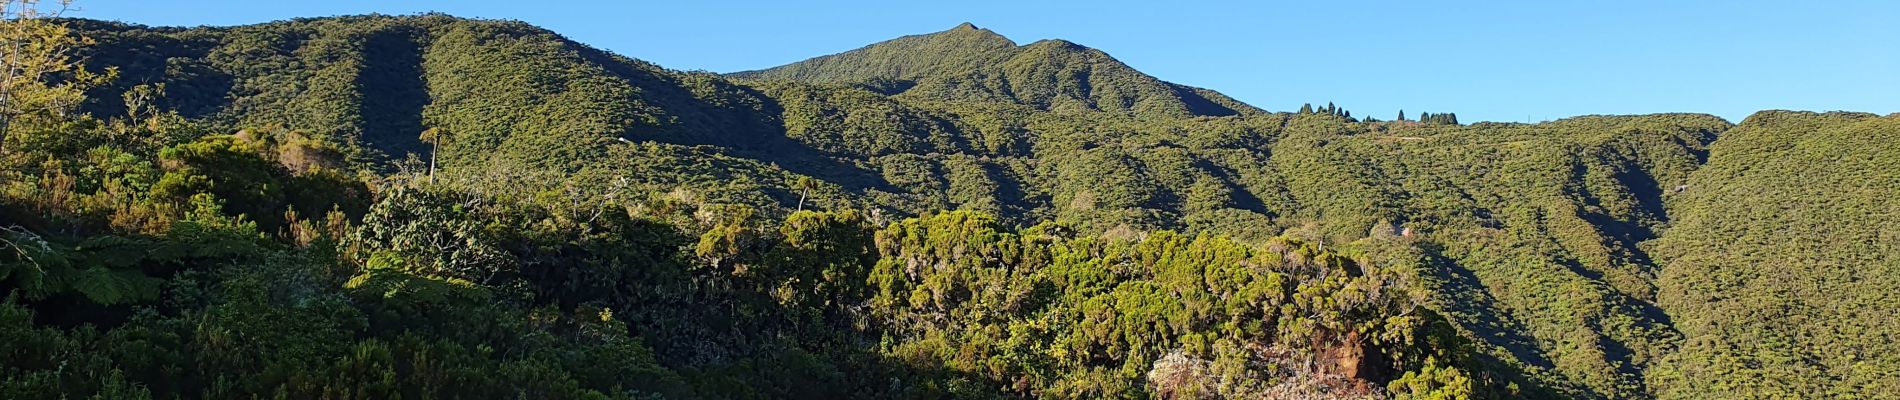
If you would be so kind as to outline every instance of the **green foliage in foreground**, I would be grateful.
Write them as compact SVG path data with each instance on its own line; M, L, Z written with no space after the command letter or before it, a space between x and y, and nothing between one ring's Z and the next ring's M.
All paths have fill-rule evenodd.
M0 197L0 393L9 398L923 398L1212 396L1262 394L1467 396L1515 394L1521 376L1486 359L1422 303L1413 277L1418 251L1396 236L1367 239L1339 251L1285 237L1251 245L1206 235L1193 239L1163 230L1142 238L1087 235L1053 222L1015 233L985 214L953 211L879 225L856 212L797 211L780 218L762 216L743 203L720 202L681 191L641 195L632 188L561 185L525 193L493 193L496 183L418 174L378 174L349 161L351 150L298 131L269 128L217 134L176 114L137 109L106 122L83 115L16 125L2 158L5 188Z
M1121 397L1293 394L1512 395L1515 373L1489 365L1436 314L1420 306L1419 287L1411 281L1419 252L1399 237L1370 238L1336 251L1284 237L1258 245L1160 231L1138 239L1078 235L1055 223L1012 232L988 215L956 211L873 226L856 213L799 211L768 225L741 205L681 201L667 197L604 203L574 203L574 194L545 193L517 201L426 183L426 176L385 176L372 192L341 183L321 192L271 190L307 180L337 178L339 173L284 156L268 141L249 134L210 135L150 151L117 139L95 139L93 153L117 153L124 166L166 177L78 187L70 182L102 180L86 164L26 163L48 154L12 151L4 207L9 223L0 308L0 392L11 398L841 398ZM254 207L282 208L267 221L252 221ZM322 219L301 218L312 203L331 209Z
M818 398L847 397L1536 397L1541 398L1876 397L1893 391L1892 269L1895 116L1765 111L1738 125L1707 115L1585 116L1538 124L1460 123L1452 113L1363 122L1333 104L1300 113L1264 113L1207 91L1158 81L1089 48L1056 40L1021 46L974 26L910 37L775 69L729 75L675 71L589 48L528 24L427 15L305 19L230 28L151 28L93 21L67 21L97 42L80 51L94 71L117 66L120 79L92 89L84 108L19 117L0 144L0 289L6 296L6 397L311 398L521 397Z

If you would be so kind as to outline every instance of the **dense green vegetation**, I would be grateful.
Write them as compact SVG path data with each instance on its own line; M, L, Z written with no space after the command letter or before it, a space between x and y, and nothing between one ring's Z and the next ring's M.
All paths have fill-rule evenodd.
M676 71L587 47L525 23L425 15L321 18L222 28L155 28L86 20L15 20L31 40L62 38L74 57L47 61L65 67L7 90L47 94L9 103L0 163L0 398L1360 398L1691 398L1880 397L1897 389L1894 302L1900 165L1893 145L1900 115L1767 111L1736 125L1708 115L1585 116L1538 124L1462 123L1450 112L1378 122L1331 104L1278 114L1140 73L1100 51L1057 40L1022 45L969 24L780 67L728 75Z
M1020 46L997 33L966 23L943 32L904 37L837 54L770 69L732 74L742 78L860 85L875 91L910 100L1004 102L1027 105L1053 112L1105 111L1168 116L1221 116L1260 111L1208 90L1167 83L1135 70L1100 51L1061 40L1046 40Z
M1671 312L1686 339L1679 350L1663 359L1649 378L1660 396L1695 397L1709 391L1750 394L1766 398L1889 396L1900 387L1900 353L1895 353L1900 306L1891 295L1900 285L1900 234L1891 228L1900 222L1900 160L1900 116L1834 112L1824 114L1771 111L1752 115L1710 147L1709 162L1668 201L1679 223L1652 246L1661 271L1657 278L1659 304Z

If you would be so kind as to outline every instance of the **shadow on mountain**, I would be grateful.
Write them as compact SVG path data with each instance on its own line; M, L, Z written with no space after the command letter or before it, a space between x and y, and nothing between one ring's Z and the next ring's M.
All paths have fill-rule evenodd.
M1439 245L1428 243L1420 243L1430 262L1426 265L1430 270L1429 276L1434 277L1440 286L1433 291L1442 294L1447 298L1438 304L1441 312L1449 316L1456 316L1452 320L1480 340L1508 351L1514 358L1534 367L1549 369L1555 367L1551 360L1545 358L1535 338L1526 335L1528 328L1500 307L1496 298L1474 273L1443 255Z
M779 117L782 109L775 100L750 87L734 84L712 76L697 82L684 82L652 72L635 61L570 41L569 45L577 49L586 60L602 67L641 90L643 99L656 103L677 118L677 124L657 134L627 133L622 135L630 140L649 140L678 145L711 145L729 150L729 154L767 162L794 173L815 177L853 191L869 189L894 190L879 174L826 155L818 150L787 136ZM743 102L731 101L711 103L685 88L690 85L697 85L720 94L740 97ZM760 105L756 109L740 106L747 102Z
M134 25L112 22L78 19L64 21L76 32L97 40L94 45L82 48L79 58L83 59L87 70L102 71L109 67L117 68L119 75L117 79L88 92L89 101L81 110L100 117L125 115L125 101L120 95L136 85L162 83L166 86L160 109L175 111L186 118L204 118L213 116L230 106L232 97L226 95L234 86L233 76L208 63L207 56L219 43L213 40L187 40L167 35L148 34L134 30Z
M1264 201L1251 191L1239 183L1239 179L1226 169L1207 160L1196 158L1194 166L1211 174L1221 180L1221 184L1229 188L1231 205L1236 208L1270 216L1274 214L1269 210Z
M1239 115L1238 111L1210 100L1193 88L1176 84L1168 84L1169 88L1173 91L1175 96L1179 98L1190 114L1201 116L1228 116Z
M422 49L414 33L408 28L397 27L376 32L365 38L364 45L363 65L356 78L356 84L362 88L376 88L373 92L365 90L359 104L359 113L362 117L362 141L387 158L399 158L408 153L426 154L431 149L419 139L423 129L422 114L430 99L422 68Z

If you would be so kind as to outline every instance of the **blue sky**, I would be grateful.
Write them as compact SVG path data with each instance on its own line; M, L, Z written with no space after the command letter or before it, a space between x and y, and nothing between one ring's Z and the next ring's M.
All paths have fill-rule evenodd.
M1358 114L1390 119L1398 110L1458 113L1462 121L1536 121L1574 115L1673 112L1708 112L1736 121L1761 109L1900 111L1900 1L1497 1L1284 2L976 1L899 3L892 1L771 1L749 2L675 1L429 1L81 0L75 16L156 25L233 25L300 17L371 13L400 14L435 11L468 17L517 19L547 27L581 42L676 69L728 72L768 67L854 48L902 35L942 31L966 20L1024 43L1055 37L1098 48L1160 79L1214 89L1268 110L1293 110L1303 102L1334 102Z

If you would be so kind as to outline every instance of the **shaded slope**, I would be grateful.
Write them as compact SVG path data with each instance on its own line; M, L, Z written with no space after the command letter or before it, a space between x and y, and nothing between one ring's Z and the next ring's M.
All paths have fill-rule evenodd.
M1345 124L1323 117L1296 118L1273 148L1272 162L1286 175L1287 189L1299 206L1286 213L1296 230L1340 238L1410 232L1429 255L1423 271L1437 308L1502 359L1524 370L1529 379L1569 397L1598 398L1642 397L1647 391L1641 373L1679 341L1670 320L1654 303L1651 266L1636 242L1667 223L1667 217L1644 205L1658 203L1661 189L1680 185L1696 167L1703 148L1729 124L1707 115L1666 114L1641 116L1581 117L1540 124L1482 124L1460 127L1395 124Z
M92 112L103 115L122 114L118 92L140 83L165 84L163 106L204 122L210 131L268 128L299 131L346 149L354 160L388 169L421 168L400 162L411 153L426 161L436 149L445 174L463 179L530 185L512 188L527 195L573 180L616 180L622 178L580 173L609 165L644 166L684 172L675 175L627 174L635 188L662 192L689 186L708 198L762 204L788 204L797 197L785 189L802 174L858 189L879 185L875 174L825 156L784 134L776 102L747 87L732 84L716 76L673 71L577 44L549 31L518 22L463 19L442 15L319 18L220 28L157 28L75 19L76 27L99 42L84 54L96 67L120 66L123 78L117 86L98 89ZM732 171L748 171L771 190L732 190L697 178L724 175ZM418 138L427 127L444 131L439 148ZM660 150L614 150L638 143L665 148ZM615 159L626 154L649 155L655 158Z

